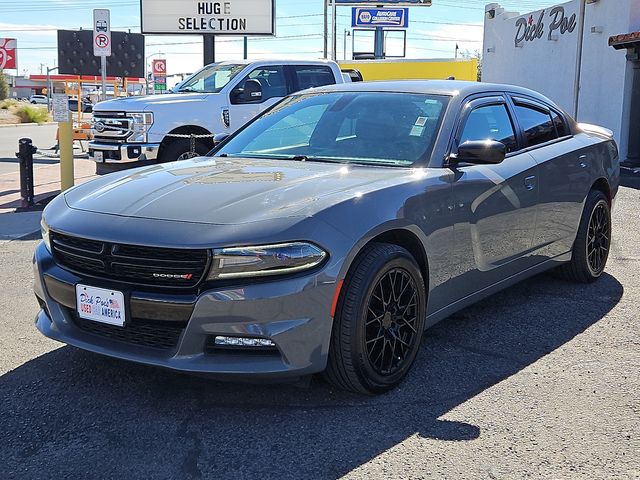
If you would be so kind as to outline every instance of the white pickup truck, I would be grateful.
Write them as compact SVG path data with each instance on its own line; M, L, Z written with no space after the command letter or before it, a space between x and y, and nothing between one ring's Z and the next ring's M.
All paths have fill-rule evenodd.
M309 88L351 81L348 74L343 74L336 63L329 61L264 60L214 63L203 68L176 86L171 94L115 99L99 103L94 106L92 124L93 141L89 143L89 155L97 164L98 173L106 172L126 163L155 161L164 162L188 158L208 152L214 145L213 136L232 133L244 124L288 94Z

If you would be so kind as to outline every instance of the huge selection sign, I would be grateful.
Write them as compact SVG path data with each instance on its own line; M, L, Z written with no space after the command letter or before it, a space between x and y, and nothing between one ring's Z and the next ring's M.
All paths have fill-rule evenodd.
M172 0L141 0L141 30L143 34L195 34L240 35L244 36L257 35L275 35L275 0L228 0L224 1Z
M356 7L352 9L352 27L385 27L408 28L408 23L409 8L403 8L390 9L380 8L370 8Z
M17 54L17 43L16 39L10 38L0 38L0 69L17 69L17 60L16 62Z

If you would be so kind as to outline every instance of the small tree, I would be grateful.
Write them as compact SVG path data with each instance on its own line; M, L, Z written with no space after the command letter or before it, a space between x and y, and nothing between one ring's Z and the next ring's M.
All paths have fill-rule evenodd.
M8 98L9 94L9 86L8 84L5 76L3 70L0 69L0 100L4 100Z

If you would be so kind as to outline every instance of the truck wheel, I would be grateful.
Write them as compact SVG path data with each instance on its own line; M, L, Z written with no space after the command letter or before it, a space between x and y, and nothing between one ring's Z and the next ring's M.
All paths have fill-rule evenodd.
M162 163L174 161L184 160L204 155L210 151L210 147L204 142L200 140L196 140L195 148L196 152L195 154L191 152L190 140L186 139L180 139L170 143L162 148L162 151L158 159L158 163Z

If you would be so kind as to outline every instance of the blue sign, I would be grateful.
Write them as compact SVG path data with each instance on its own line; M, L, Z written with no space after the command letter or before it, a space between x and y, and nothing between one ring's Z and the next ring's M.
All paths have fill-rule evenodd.
M393 9L377 8L354 7L352 10L352 27L367 27L371 28L380 27L385 27L408 28L408 22L409 8L397 8Z

